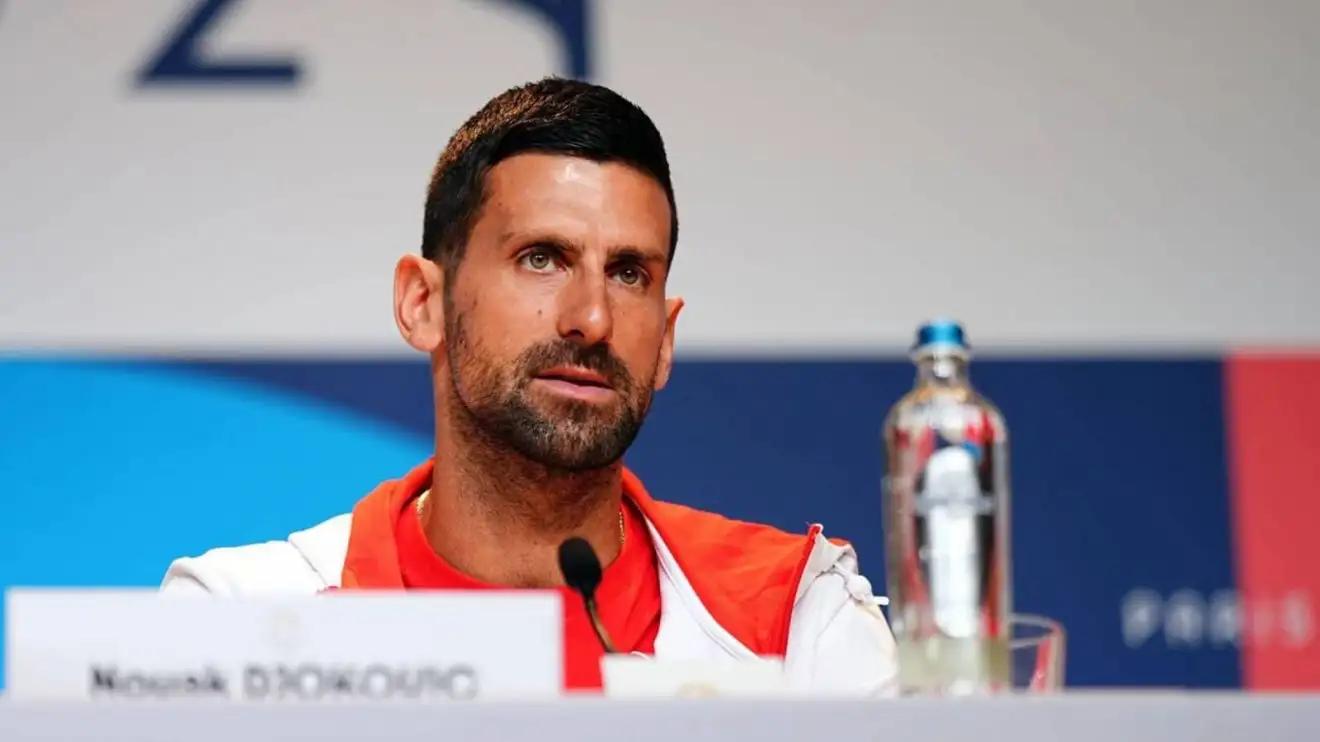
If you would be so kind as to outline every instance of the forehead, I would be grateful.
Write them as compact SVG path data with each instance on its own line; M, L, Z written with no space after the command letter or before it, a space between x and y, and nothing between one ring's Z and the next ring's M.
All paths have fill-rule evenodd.
M536 153L516 155L499 163L487 175L485 201L481 218L490 227L498 227L502 234L551 233L576 241L668 250L670 234L670 211L667 198L660 184L650 176L626 164L614 162L599 162L570 156Z

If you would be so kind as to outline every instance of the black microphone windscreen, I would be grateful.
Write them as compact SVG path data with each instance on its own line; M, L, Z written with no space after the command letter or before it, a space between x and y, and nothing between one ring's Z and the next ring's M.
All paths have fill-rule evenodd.
M567 585L587 598L591 598L602 580L602 565L592 546L584 538L574 537L566 540L560 545L558 552L559 566Z

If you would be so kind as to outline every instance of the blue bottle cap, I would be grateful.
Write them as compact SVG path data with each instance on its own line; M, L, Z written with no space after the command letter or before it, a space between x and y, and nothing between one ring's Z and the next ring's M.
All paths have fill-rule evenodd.
M965 351L970 350L963 328L958 322L950 319L936 319L924 324L919 328L913 349L914 351L936 347Z

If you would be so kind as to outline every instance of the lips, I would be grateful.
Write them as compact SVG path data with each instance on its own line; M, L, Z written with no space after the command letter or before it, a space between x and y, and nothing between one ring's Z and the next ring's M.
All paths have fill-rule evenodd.
M613 387L603 375L587 369L578 367L559 367L537 374L537 378L554 381L559 381L586 387L605 389L612 389Z

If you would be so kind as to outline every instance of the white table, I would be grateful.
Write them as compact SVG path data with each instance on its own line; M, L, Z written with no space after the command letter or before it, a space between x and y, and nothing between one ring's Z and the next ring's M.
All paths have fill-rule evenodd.
M441 706L342 704L262 706L182 703L142 703L34 704L0 701L0 740L7 742L63 741L130 742L257 742L261 740L314 739L320 742L378 740L451 739L503 742L683 742L746 740L750 742L804 742L882 740L889 742L1178 742L1316 742L1320 737L1320 696L1275 696L1216 693L1091 693L1062 696L943 701L926 699L878 702L834 701L671 701L647 703L588 700L532 704L474 704Z

